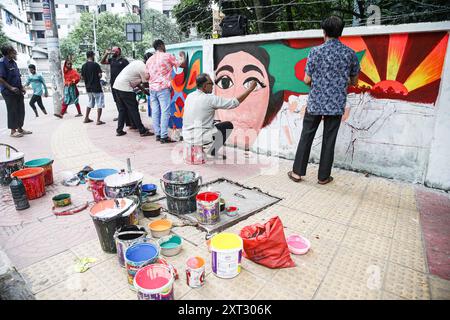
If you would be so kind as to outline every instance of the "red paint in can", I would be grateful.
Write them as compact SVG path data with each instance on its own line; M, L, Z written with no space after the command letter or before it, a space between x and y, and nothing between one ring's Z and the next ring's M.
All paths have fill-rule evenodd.
M24 185L28 199L31 200L41 197L45 194L45 188L44 169L40 167L34 168L29 168L18 170L11 174L12 177L16 177L20 179Z

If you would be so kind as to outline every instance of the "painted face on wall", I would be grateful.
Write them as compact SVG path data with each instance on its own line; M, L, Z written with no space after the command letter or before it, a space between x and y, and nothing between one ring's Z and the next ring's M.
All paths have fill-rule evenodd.
M215 72L215 93L219 96L230 98L237 97L246 91L252 80L257 81L257 86L253 92L236 108L232 110L218 110L218 114L221 121L231 121L235 129L231 138L236 143L235 136L240 133L242 139L242 130L245 130L247 137L247 143L252 144L263 125L264 119L266 114L270 96L270 89L268 73L265 67L260 61L250 54L243 51L233 53L229 54L220 61Z

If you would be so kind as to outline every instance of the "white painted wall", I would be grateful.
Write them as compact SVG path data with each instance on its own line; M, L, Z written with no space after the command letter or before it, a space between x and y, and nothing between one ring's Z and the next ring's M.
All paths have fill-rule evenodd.
M428 165L425 182L426 185L432 187L446 190L450 190L450 51L448 47L446 56L441 84L440 92L436 106L435 117L434 131L432 135L432 139L428 161Z

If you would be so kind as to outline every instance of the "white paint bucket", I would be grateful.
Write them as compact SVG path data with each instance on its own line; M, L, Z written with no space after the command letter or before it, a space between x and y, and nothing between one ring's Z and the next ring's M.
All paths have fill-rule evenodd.
M243 240L238 235L231 233L220 233L211 238L212 270L215 275L220 278L232 278L238 275L241 270L241 265L243 245Z

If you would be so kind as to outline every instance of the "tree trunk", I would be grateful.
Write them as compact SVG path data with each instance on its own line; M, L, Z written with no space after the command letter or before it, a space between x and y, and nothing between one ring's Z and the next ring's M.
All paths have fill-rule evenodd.
M274 21L277 16L277 14L271 14L274 10L278 10L268 7L270 8L259 8L257 7L263 6L267 6L271 4L270 0L253 0L254 6L258 8L255 8L256 17L258 21L257 24L259 33L263 33L274 32L278 31L278 29L277 24L273 23L263 23L265 22L269 22ZM265 17L269 16L267 19Z
M287 7L286 5L286 16L288 21L291 21L291 22L288 22L288 31L294 31L295 29L294 22L292 22L293 21L293 17L292 8L289 4ZM284 0L286 4L286 2L289 0Z

